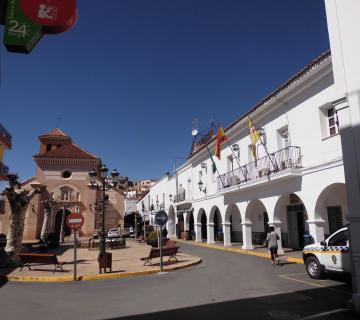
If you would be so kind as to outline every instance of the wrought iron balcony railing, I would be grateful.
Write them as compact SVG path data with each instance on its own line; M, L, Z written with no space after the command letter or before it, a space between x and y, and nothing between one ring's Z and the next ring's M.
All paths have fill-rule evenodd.
M302 168L301 155L301 151L300 147L293 146L289 146L285 148L261 158L256 161L247 164L218 177L217 182L217 189L221 190L225 188L251 181L253 181L272 174L291 168Z
M0 137L1 141L5 144L10 148L12 147L12 137L10 133L6 130L4 126L0 124Z
M4 164L4 163L0 161L0 179L4 179L5 177L9 172L9 167Z

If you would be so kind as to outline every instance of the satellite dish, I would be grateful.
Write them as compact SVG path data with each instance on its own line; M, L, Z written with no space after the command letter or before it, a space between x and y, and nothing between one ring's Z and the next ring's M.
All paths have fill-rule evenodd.
M193 129L192 132L192 136L196 136L198 134L198 130L197 129Z

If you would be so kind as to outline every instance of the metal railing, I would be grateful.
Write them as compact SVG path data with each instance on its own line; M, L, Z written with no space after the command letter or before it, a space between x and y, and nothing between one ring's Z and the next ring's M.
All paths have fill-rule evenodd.
M5 165L1 160L0 163L0 177L5 177L5 174L6 176L9 172L9 167Z
M10 133L6 130L4 126L0 124L0 137L5 138L8 142L9 145L13 144L12 143L12 137Z
M301 155L301 151L300 147L293 146L289 146L285 148L261 158L256 161L247 164L220 176L217 179L217 189L219 190L250 181L256 180L269 175L291 168L302 168Z

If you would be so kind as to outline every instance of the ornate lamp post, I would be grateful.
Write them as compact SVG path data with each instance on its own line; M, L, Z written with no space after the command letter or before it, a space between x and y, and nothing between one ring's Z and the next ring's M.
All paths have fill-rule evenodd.
M116 169L112 170L111 177L108 177L108 169L105 164L101 166L100 172L100 176L99 176L101 183L97 183L98 174L95 170L91 170L88 174L89 174L91 187L96 188L102 191L101 212L101 219L102 221L101 226L100 249L100 255L104 255L106 251L105 246L105 219L106 201L108 197L105 193L109 188L118 186L119 180L119 174Z

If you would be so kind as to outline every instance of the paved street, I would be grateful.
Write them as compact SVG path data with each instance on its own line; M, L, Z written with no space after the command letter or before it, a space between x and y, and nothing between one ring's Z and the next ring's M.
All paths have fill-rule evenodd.
M225 316L240 315L242 319L298 319L325 312L337 312L327 315L326 319L358 319L349 312L338 310L345 307L351 296L349 286L345 281L333 280L313 281L308 278L303 265L289 264L278 267L272 267L270 261L262 258L233 253L219 251L187 245L182 245L183 252L202 257L203 263L191 268L159 275L153 275L130 278L72 283L46 284L30 283L4 283L0 289L0 307L3 318L8 320L29 318L38 319L183 319L218 319Z

